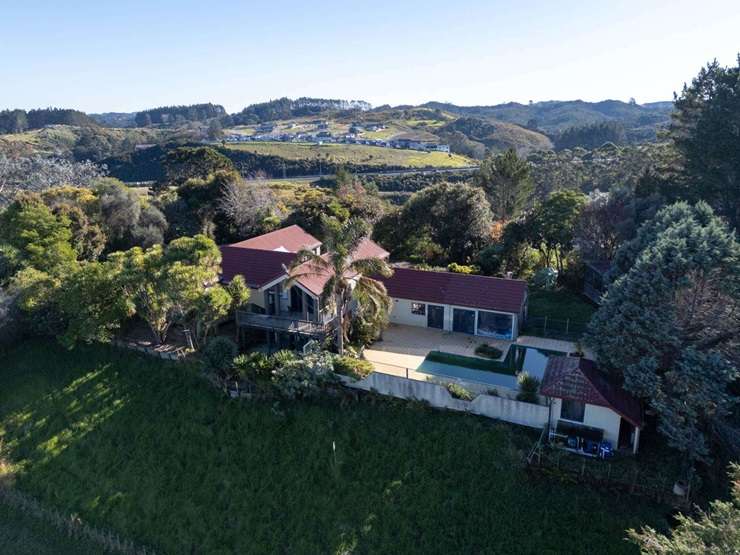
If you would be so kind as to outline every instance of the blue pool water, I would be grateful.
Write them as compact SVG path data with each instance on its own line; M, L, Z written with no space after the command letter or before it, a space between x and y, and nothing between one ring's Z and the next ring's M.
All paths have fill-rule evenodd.
M478 370L461 366L447 364L425 359L417 370L421 372L443 377L457 378L463 380L476 382L513 389L518 388L516 375L514 375ZM522 370L527 372L532 376L542 381L549 353L541 351L536 348L517 346L524 351L524 357L522 365Z

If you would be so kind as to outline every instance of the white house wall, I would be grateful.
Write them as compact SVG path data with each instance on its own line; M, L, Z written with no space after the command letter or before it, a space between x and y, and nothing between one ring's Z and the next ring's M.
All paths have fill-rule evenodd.
M583 422L576 422L574 423L604 430L604 439L609 440L614 447L618 447L619 432L621 419L620 415L609 408L590 404L585 404L584 417ZM559 399L552 399L552 405L553 425L560 417L562 401Z
M397 298L392 298L393 303L389 317L390 322L396 324L423 327L427 327L427 314L429 305L444 307L444 312L443 329L447 331L452 331L453 327L453 309L471 310L475 312L475 328L477 331L478 323L478 309L467 307L452 305L445 305L434 303ZM512 325L513 341L517 338L519 326L519 315L505 312L480 309L485 312L491 312L505 314L512 316ZM427 306L424 315L413 314L411 308L412 303L418 302Z

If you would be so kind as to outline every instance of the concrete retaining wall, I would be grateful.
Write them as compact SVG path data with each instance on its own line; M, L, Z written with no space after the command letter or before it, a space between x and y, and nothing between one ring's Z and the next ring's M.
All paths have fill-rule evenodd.
M434 383L409 379L397 376L379 373L372 373L367 378L357 381L341 376L342 380L348 387L370 391L403 399L411 399L425 401L434 407L472 413L517 424L540 429L545 426L548 420L548 407L485 394L478 395L472 402L454 398L444 386Z

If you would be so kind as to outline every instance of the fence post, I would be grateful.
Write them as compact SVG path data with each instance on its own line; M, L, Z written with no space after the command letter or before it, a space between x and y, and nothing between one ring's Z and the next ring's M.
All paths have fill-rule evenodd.
M569 332L569 317L566 321L566 336Z
M406 379L409 379L409 370L407 366L405 369Z
M547 316L545 316L544 321L543 335L545 335L546 337L547 323Z

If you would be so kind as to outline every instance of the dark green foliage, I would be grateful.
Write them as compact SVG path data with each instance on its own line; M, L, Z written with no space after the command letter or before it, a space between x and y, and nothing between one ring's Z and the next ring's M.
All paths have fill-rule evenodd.
M532 478L522 468L522 459L537 437L522 429L479 418L378 401L352 404L348 410L330 402L291 402L275 410L273 403L228 401L188 367L95 345L68 352L46 341L20 344L0 365L0 426L5 442L4 456L23 465L17 487L63 511L152 547L159 553L334 553L349 546L362 553L593 553L595 545L604 553L636 553L636 548L623 540L627 528L646 525L664 529L663 509L595 489Z
M27 112L23 110L7 110L0 112L0 133L16 133L24 131L28 129L39 129L49 125L97 126L98 124L91 118L84 113L76 110L56 108L41 109L31 110Z
M526 372L520 372L517 377L517 381L519 389L517 396L517 400L529 403L538 403L538 393L540 384L540 380L530 375Z
M736 229L740 223L740 55L736 66L723 67L715 60L702 69L690 85L685 85L681 95L676 97L674 117L670 127L670 135L683 158L687 180L686 187L679 190L677 196L693 202L700 199L707 202Z
M226 337L219 336L211 339L202 351L202 359L207 369L219 373L227 373L233 366L234 360L239 350L233 340Z
M498 359L504 354L501 350L488 344L479 344L475 350L475 354L484 357L494 359Z
M276 367L277 363L276 358L261 352L254 352L246 354L239 355L233 359L233 368L240 378L269 380L273 371Z
M333 99L310 98L302 97L295 100L284 97L276 100L251 105L233 116L233 122L238 125L262 122L321 114L328 111L343 111L355 109L367 109L371 106L363 101L349 101Z
M161 244L164 240L164 234L167 227L167 222L163 213L154 206L145 202L133 189L126 187L120 182L114 179L106 179L100 181L96 190L99 201L101 224L108 241L108 250L123 250L135 246L149 247L155 244Z
M235 172L234 166L228 158L213 148L207 147L180 147L167 152L164 162L164 166L167 180L170 184L178 186L183 184L189 179L198 179L205 180L218 171Z
M440 265L452 262L467 263L475 256L491 235L492 222L489 205L482 190L474 186L443 183L428 188L414 194L398 213L391 213L375 227L375 237L397 258Z
M474 398L473 394L468 390L460 385L452 382L449 382L446 387L448 391L454 398L466 401L472 401Z
M567 129L556 135L554 141L556 150L562 150L577 147L589 149L594 149L600 147L606 143L621 145L627 143L627 137L624 126L618 122L602 122L580 127L572 127Z
M78 539L71 538L64 532L39 519L35 516L10 507L0 500L0 550L5 553L15 555L98 555L101 551L101 546L95 546Z
M740 298L740 248L734 236L705 203L692 207L682 202L662 209L654 220L642 226L634 240L623 245L617 257L616 280L611 285L589 328L586 340L595 351L603 368L624 379L625 387L634 394L647 400L658 413L660 430L666 435L670 444L685 452L689 460L709 458L707 435L714 421L721 420L737 400L727 391L727 385L737 377L737 347L735 339L740 328L738 313Z
M740 465L730 464L730 490L731 498L727 500L714 500L709 506L708 510L701 510L693 517L681 514L677 518L677 524L667 536L648 526L644 527L638 532L629 529L629 537L641 548L641 552L646 555L665 555L682 554L691 555L728 554L737 553L740 549Z
M490 156L482 162L475 181L485 192L496 220L508 221L518 216L530 203L534 187L530 172L529 163L524 159L518 157L515 150L509 149L505 153L495 156Z
M336 373L349 376L358 379L362 379L368 376L374 369L372 363L366 360L352 357L344 355L346 356L336 356L333 360L333 368Z
M201 121L225 116L226 112L222 105L207 104L199 104L180 106L167 106L147 110L137 113L135 117L135 121L138 126L145 127L149 125L167 125L169 126L180 125L186 122L195 121Z

